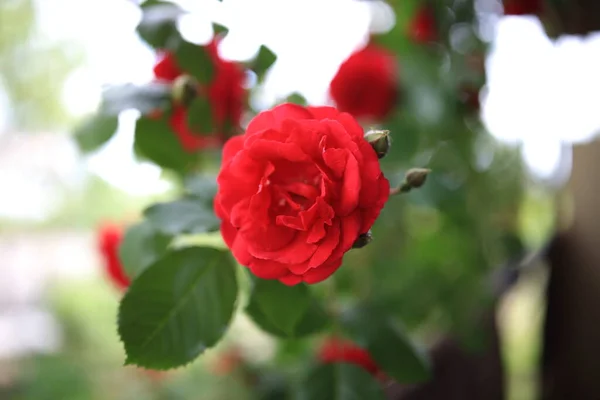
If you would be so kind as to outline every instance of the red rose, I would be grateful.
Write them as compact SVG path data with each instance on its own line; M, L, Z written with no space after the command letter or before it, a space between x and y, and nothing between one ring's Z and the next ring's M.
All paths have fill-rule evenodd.
M373 375L380 375L380 370L367 351L361 348L348 340L332 337L325 340L319 350L318 357L322 363L347 363L354 364L364 369Z
M422 6L417 11L410 24L410 28L409 33L412 40L418 43L428 43L436 40L437 36L436 21L433 11L429 6Z
M99 230L98 241L100 251L103 258L105 270L110 280L114 284L120 289L124 290L129 286L130 280L125 273L118 254L118 249L121 242L123 233L121 228L115 225L109 224L105 224Z
M504 0L503 4L504 8L504 15L539 15L542 10L542 0Z
M216 134L212 136L203 136L198 132L193 132L186 122L187 111L184 106L176 106L171 117L171 125L186 150L191 151L211 147L219 147L223 141L221 133L227 125L239 126L243 111L246 92L243 86L245 75L238 65L232 62L223 60L219 55L216 40L214 40L204 47L211 59L214 69L214 77L208 86L199 88L199 93L208 97L210 103L212 118L215 124ZM184 73L178 66L174 56L170 53L164 53L154 68L155 79L171 82Z
M250 123L244 135L231 138L224 147L221 171L217 177L218 191L215 200L215 212L222 221L221 230L224 240L239 263L248 267L258 278L277 279L288 285L295 285L303 281L310 284L323 281L340 267L344 253L350 250L357 237L370 229L388 198L390 189L388 181L381 172L376 153L363 136L364 131L352 116L330 107L303 107L291 104L283 104L257 115Z
M337 106L341 111L349 113L358 118L381 120L388 116L394 107L398 96L398 79L396 62L393 54L370 43L364 48L352 54L340 67L330 84L330 94Z

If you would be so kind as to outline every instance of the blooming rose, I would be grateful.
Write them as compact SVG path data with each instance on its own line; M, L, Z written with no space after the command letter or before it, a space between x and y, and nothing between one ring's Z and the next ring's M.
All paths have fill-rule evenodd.
M504 0L503 4L504 8L504 15L539 15L542 10L542 0Z
M436 20L432 9L428 6L422 6L417 11L410 24L410 28L409 33L412 40L418 43L426 43L434 41L437 37Z
M208 86L199 88L200 95L208 96L212 116L217 134L210 136L204 136L199 132L193 132L187 123L187 111L183 105L176 105L173 111L170 122L173 129L178 136L184 148L188 151L195 151L199 149L210 147L219 147L224 140L222 132L226 125L239 126L244 106L246 91L243 86L245 76L243 70L235 63L223 60L219 55L216 40L214 40L204 47L211 59L214 69L214 77ZM172 53L163 53L153 71L157 80L172 82L184 73L178 66Z
M381 120L388 116L394 107L398 96L398 78L396 61L393 54L382 48L370 44L362 49L357 51L342 63L330 84L330 94L338 109L351 114L357 118Z
M326 279L340 267L344 253L351 249L358 236L367 232L373 224L388 198L390 189L388 181L381 172L376 153L363 136L364 131L352 116L330 107L303 107L292 104L283 104L259 114L251 121L244 135L231 138L224 146L222 168L217 178L218 190L214 204L216 214L222 221L221 230L224 240L239 263L249 268L258 278L277 279L289 286L303 282L312 284Z
M381 374L380 368L376 364L367 351L361 348L352 342L341 338L330 337L323 342L318 353L318 357L322 363L348 363L357 365L375 376Z
M104 265L107 275L113 284L122 290L126 289L131 282L125 273L118 254L118 249L122 239L122 229L118 226L110 224L106 224L100 227L98 235L98 241L99 249L103 258Z

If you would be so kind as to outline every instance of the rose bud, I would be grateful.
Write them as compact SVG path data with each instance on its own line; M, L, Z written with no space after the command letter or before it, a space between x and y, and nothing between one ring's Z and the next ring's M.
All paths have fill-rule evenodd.
M369 244L372 240L372 235L371 231L367 231L369 232L360 235L354 243L352 247L353 248L358 249L364 247Z
M109 280L120 290L124 290L130 285L130 279L126 274L119 258L119 246L122 240L123 233L121 227L111 224L103 224L98 231L98 246L103 259L104 269Z
M376 376L381 374L380 368L376 364L367 351L361 348L352 342L344 339L334 337L330 337L323 342L318 352L318 357L321 362L325 364L334 363L347 363L356 365L362 368L371 374Z
M371 145L375 151L379 159L383 158L388 152L391 146L390 132L386 130L375 130L367 132L365 138Z
M330 84L330 94L337 107L341 111L350 113L356 118L378 121L384 120L393 110L399 95L397 66L394 54L383 48L377 47L372 43L362 49L355 52L342 63Z
M172 98L175 105L180 105L184 107L188 107L196 97L198 94L198 82L192 77L188 75L181 75L174 80L171 93Z
M410 23L409 30L409 35L414 42L419 43L429 43L435 41L437 37L436 21L434 13L430 6L420 6Z
M430 169L420 168L413 168L406 172L405 179L405 183L412 188L419 188L423 186L426 181L428 175L431 171Z
M214 202L215 213L221 220L221 232L224 240L239 263L247 267L256 276L263 279L277 279L288 286L304 282L312 284L325 280L341 266L344 254L351 249L357 238L369 231L389 197L389 183L381 171L376 153L364 137L364 130L351 115L330 107L305 107L287 103L260 113L249 123L245 134L231 138L224 146L221 169L217 178L218 189Z
M207 84L201 83L196 86L197 95L207 96L210 107L212 119L214 123L214 132L196 132L188 125L187 118L187 98L180 90L176 95L176 100L181 100L181 104L175 106L169 123L186 151L191 152L206 148L221 147L225 138L224 131L228 126L239 127L247 93L244 87L245 74L238 64L222 59L218 51L218 38L203 47L208 54L212 62L214 73L211 81ZM173 54L166 52L161 55L154 69L155 80L166 82L175 82L180 77L187 73L178 66Z

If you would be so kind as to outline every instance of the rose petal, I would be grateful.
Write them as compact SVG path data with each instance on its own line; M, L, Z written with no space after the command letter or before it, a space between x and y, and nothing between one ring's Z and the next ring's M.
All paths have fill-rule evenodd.
M248 267L252 272L256 276L263 279L276 279L284 277L285 275L289 273L286 267L282 264L275 261L269 260L253 259Z
M285 103L275 107L271 110L261 112L251 120L246 130L246 136L250 136L266 129L272 129L279 130L283 121L287 119L296 120L311 119L311 114L304 107L290 103Z
M318 267L326 262L333 252L339 243L340 237L340 225L339 220L336 219L328 229L323 241L319 245L319 246L315 252L312 256L309 261L309 267L312 268Z
M338 258L328 262L318 268L312 269L302 276L302 281L303 281L309 284L314 284L323 281L329 277L341 266L342 262L342 258Z

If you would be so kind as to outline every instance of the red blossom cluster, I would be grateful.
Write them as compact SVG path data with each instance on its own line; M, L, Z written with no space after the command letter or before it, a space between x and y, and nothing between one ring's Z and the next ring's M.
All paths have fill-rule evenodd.
M246 94L244 86L245 74L238 64L223 59L220 55L218 49L218 40L215 39L202 48L208 54L213 65L214 75L211 82L207 85L198 84L197 95L206 97L210 105L211 115L215 130L211 132L197 132L191 129L187 121L187 112L185 104L176 104L170 118L170 124L185 150L191 152L207 148L220 148L227 138L224 132L227 126L239 126L243 111ZM160 57L154 68L155 78L160 81L173 82L185 73L177 64L175 56L168 52L164 52Z

